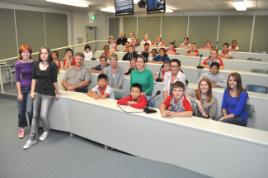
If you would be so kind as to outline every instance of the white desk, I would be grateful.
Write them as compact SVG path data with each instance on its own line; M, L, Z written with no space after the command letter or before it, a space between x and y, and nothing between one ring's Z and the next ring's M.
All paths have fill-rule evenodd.
M49 117L51 126L58 130L67 131L65 127L60 126L58 120L65 120L65 123L69 123L69 132L128 153L145 158L178 166L210 176L220 178L236 178L240 177L249 178L255 177L262 178L266 178L268 174L267 164L268 162L268 133L263 131L242 127L194 117L190 118L181 118L165 119L160 117L159 113L148 115L141 113L124 113L117 107L115 100L94 100L81 93L68 92L69 93L53 103L52 108L58 108L51 111Z
M249 72L245 71L241 71L235 70L236 71L240 73L242 77L243 85L245 86L248 84L260 85L268 87L268 74L258 73ZM185 74L187 78L190 83L197 83L198 81L198 71L196 67L194 66L187 66L182 63L182 69ZM155 74L158 73L161 65L160 64L152 63L147 63L146 66L148 68ZM100 63L98 62L100 61L96 60L94 61L85 61L85 66L88 67L92 67ZM129 62L127 61L119 61L119 65L122 66L126 71L129 67ZM220 71L225 78L227 79L229 73L234 72L234 70L230 70L225 69ZM203 68L202 73L207 73L208 69L204 69ZM184 59L187 60L187 57ZM231 62L228 63L231 65Z
M249 100L248 102L253 105L255 109L255 114L254 112L253 118L249 119L249 127L268 131L268 121L267 117L268 113L267 107L268 103L268 95L259 93L249 92ZM218 103L218 116L220 115L220 111L221 105L224 89L222 88L213 88L213 93L217 99ZM124 96L128 95L129 93L130 87L130 83L129 76L126 76L124 80L123 91L124 89ZM157 90L163 91L163 83L155 82L154 86L153 95L155 94ZM91 84L89 85L89 89L93 88L97 83L97 76L98 74L94 73L96 74L92 74ZM155 98L155 103L157 108L162 102L163 98L162 93L161 95ZM58 76L58 81L61 87L61 81L65 71L60 71L59 75ZM188 89L193 90L197 88L197 84L189 84L189 85Z

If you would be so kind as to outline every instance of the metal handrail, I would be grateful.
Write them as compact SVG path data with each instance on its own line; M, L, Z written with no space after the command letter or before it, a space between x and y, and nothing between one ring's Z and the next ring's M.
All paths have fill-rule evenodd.
M107 42L107 40L93 40L95 41L91 41L77 44L65 46L53 49L51 49L52 51L55 50L59 50L67 48L70 48L83 45L88 44L103 42ZM2 73L0 68L0 86L1 88L0 93L4 94L5 93L3 83L3 78ZM17 59L18 57L19 56L14 56L16 57L7 58L0 60L0 63L5 63L12 62L12 61ZM39 53L40 52L36 52L32 53L32 55L35 55Z

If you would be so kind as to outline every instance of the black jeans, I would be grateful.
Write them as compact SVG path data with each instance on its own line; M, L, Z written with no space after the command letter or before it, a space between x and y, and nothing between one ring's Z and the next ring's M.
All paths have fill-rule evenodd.
M33 114L33 102L30 96L30 87L21 87L21 91L23 96L23 100L17 102L18 108L18 127L19 127L23 128L28 126L26 116L26 112L28 117L29 122L29 126L31 126Z

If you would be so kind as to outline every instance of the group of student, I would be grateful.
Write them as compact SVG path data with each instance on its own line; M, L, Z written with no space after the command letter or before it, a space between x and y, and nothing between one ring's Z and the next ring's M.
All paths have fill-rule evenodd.
M210 72L201 77L198 84L198 88L193 93L186 90L187 81L185 75L181 69L181 62L177 59L163 61L167 71L163 71L163 95L164 99L159 109L162 117L177 117L182 116L186 117L194 115L205 118L209 118L223 122L246 126L248 117L246 106L248 96L247 92L243 89L241 76L237 72L229 74L227 82L224 82L219 74L220 63L217 61L212 61L209 66ZM77 92L82 92L95 99L113 98L117 99L117 104L128 105L140 109L150 106L154 106L153 100L150 100L154 87L154 77L152 72L146 66L146 59L142 55L138 55L130 59L130 68L126 71L119 65L117 55L113 53L108 59L105 55L100 55L100 65L94 67L90 70L84 66L85 54L81 52L76 53L73 57L73 51L70 49L66 49L63 67L67 69L61 83L65 90ZM22 149L27 149L36 144L37 140L42 141L46 139L49 133L48 114L54 100L60 96L60 92L57 79L57 75L60 68L57 60L54 60L53 55L58 55L57 51L51 52L49 48L42 47L39 52L37 61L32 60L32 49L28 44L22 44L19 49L19 57L15 65L16 77L16 84L18 95L18 124L19 128L18 137L22 139L25 135L25 127L31 126L29 138ZM212 92L212 87L224 87L226 86L222 101L221 116L217 118L217 101ZM130 75L130 85L131 87L129 96L123 96L123 86L125 73ZM99 72L97 85L88 92L88 87L91 82L91 72L95 71ZM42 121L43 132L38 139L39 126L39 125ZM29 124L27 123L26 114L29 120ZM67 56L73 61L68 61Z

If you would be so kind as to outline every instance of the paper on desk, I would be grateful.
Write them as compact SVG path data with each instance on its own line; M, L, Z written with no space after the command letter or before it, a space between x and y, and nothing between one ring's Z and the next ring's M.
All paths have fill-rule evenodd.
M144 111L141 109L137 109L129 106L123 105L118 105L116 106L124 112L129 113L141 113Z

